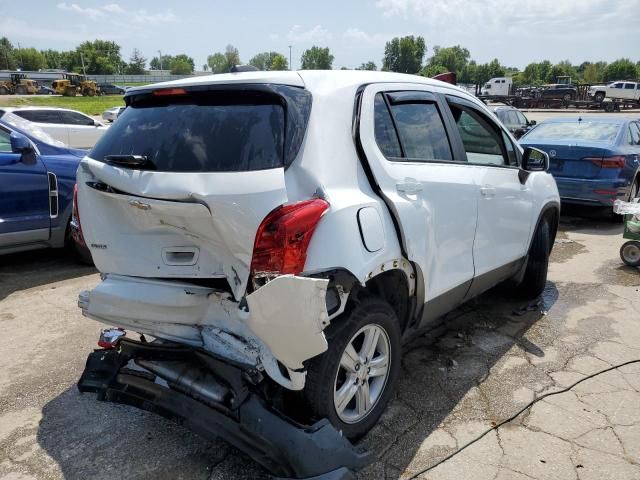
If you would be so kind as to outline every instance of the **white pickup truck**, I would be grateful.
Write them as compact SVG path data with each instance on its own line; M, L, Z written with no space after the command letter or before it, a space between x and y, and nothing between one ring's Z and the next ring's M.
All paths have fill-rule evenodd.
M640 83L627 81L619 81L617 82L613 82L606 85L597 85L589 88L588 95L596 101L601 102L606 98L622 100L640 101Z

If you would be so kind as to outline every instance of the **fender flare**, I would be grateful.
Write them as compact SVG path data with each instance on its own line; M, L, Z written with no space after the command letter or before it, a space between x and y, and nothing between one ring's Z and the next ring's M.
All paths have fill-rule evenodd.
M555 211L556 217L556 222L552 226L550 223L551 233L551 248L552 250L558 228L560 215L561 210L560 203L556 201L550 201L546 203L541 209L536 222L535 227L532 231L531 237L529 240L529 245L527 251L530 249L533 238L543 219L547 217L549 213Z

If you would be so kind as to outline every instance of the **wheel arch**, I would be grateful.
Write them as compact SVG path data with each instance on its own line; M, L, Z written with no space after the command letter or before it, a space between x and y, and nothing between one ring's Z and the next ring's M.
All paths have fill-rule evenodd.
M557 234L560 216L560 203L553 201L545 204L542 208L538 216L535 227L532 232L531 238L529 244L530 247L533 237L541 224L544 220L548 221L550 229L550 245L552 249Z

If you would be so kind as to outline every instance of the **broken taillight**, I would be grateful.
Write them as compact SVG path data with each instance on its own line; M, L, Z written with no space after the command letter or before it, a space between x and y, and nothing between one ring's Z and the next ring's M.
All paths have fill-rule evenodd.
M295 203L281 205L267 215L258 228L255 240L251 268L252 278L272 276L286 274L298 274L303 271L306 259L308 245L321 217L329 207L329 203L322 199L316 198Z
M126 331L121 328L109 328L101 331L100 337L98 341L98 346L102 348L109 349L117 347L122 337L126 336Z
M78 205L77 184L74 184L72 200L72 207L71 230L72 236L75 242L84 247L86 245L82 231L79 213L78 209Z

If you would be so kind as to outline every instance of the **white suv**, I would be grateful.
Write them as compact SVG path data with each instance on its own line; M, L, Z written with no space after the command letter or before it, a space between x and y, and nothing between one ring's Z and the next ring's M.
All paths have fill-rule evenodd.
M226 395L202 393L219 383L238 406L237 385L246 384L272 408L307 423L325 417L349 438L358 438L374 425L391 397L400 373L401 344L455 307L505 280L513 279L529 297L542 293L561 206L545 152L522 148L479 100L452 85L416 76L380 72L302 71L298 72L253 72L194 78L128 90L124 112L81 164L77 175L79 215L83 233L103 280L93 291L81 293L79 303L86 317L146 335L143 343L121 338L122 331L108 330L101 343L143 370L149 383L158 378L181 395L220 406ZM258 375L234 383L204 361L187 360L178 367L149 353L148 344L165 351L193 351L228 365L242 365ZM95 380L99 368L90 360L80 383L81 390L123 390L124 376L118 375L117 388ZM196 386L191 376L196 370L204 381ZM113 360L116 369L126 362Z

